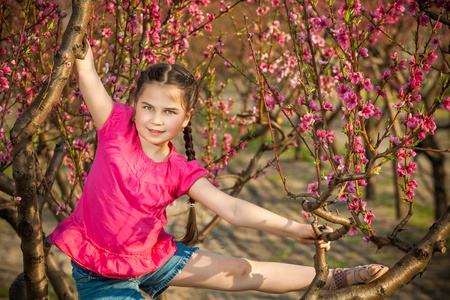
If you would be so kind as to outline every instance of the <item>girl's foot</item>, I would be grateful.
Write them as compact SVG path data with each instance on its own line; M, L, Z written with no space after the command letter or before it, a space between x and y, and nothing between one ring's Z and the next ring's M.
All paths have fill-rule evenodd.
M359 284L368 283L380 277L386 273L390 268L381 265L377 265L371 264L372 265L367 265L350 268L338 268L333 271L331 284L329 290L332 291L353 285Z

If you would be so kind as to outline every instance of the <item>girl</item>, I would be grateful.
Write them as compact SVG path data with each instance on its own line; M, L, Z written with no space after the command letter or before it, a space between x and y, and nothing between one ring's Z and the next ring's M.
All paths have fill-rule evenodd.
M313 267L264 262L256 262L241 258L226 257L186 246L193 235L190 230L182 243L177 242L162 229L166 222L165 210L168 204L184 194L201 203L228 222L237 226L252 228L293 238L301 242L312 244L316 238L311 226L292 221L222 192L213 186L205 177L206 171L194 158L190 128L190 121L198 95L197 83L192 75L180 65L156 64L139 75L133 108L120 103L114 103L103 87L94 66L93 55L90 48L85 59L76 61L75 67L80 89L98 130L98 149L83 194L74 213L60 224L50 236L51 242L72 258L73 274L80 299L143 299L139 289L145 290L153 299L158 296L169 286L196 287L232 291L255 290L270 293L282 293L298 290L305 290L316 274ZM380 266L364 266L348 269L331 270L324 288L332 290L354 284L372 281L385 273L388 268ZM183 130L189 162L176 152L170 140ZM62 21L65 29L71 14L71 1L60 0L59 7L68 15ZM320 247L328 251L331 245L319 239Z

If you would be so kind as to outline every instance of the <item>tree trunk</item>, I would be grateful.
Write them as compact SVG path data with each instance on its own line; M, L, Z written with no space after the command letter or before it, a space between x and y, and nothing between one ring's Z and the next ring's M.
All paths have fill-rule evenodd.
M448 204L447 193L445 187L447 183L446 179L445 160L445 154L438 152L424 151L420 151L417 153L423 153L430 160L432 167L432 173L434 188L435 217L436 221L441 216L442 216L446 209ZM418 145L424 148L439 149L439 146L436 140L434 135L429 135Z
M14 162L13 165L13 176L16 183L17 191L17 195L21 197L21 201L18 207L19 216L18 217L18 230L21 241L21 246L23 254L24 277L28 299L48 299L48 288L44 262L45 258L43 246L43 239L39 214L39 209L37 201L36 185L35 155L33 144L31 140L23 145L15 145L13 149Z
M83 42L85 38L85 32L92 7L92 0L73 0L73 12L67 29L64 35L60 50L56 53L52 72L39 94L29 106L16 121L10 134L13 147L13 162L12 166L17 196L22 198L21 202L18 207L19 217L18 229L23 252L24 274L28 299L48 299L48 286L45 272L43 238L38 204L37 193L35 150L33 144L33 138L48 116L60 97L61 92L71 73L71 68L65 63L70 62L72 66L75 58L84 59Z

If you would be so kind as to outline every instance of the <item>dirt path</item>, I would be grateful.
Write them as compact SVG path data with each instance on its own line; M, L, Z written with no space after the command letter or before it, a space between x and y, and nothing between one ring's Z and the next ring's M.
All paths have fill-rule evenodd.
M312 266L313 246L301 244L290 239L246 229L234 227L222 221L200 248L226 255L265 261L275 261ZM418 277L389 297L389 299L406 299L419 300L446 299L450 293L450 257L448 253L444 255L435 255L426 271L421 278ZM401 257L402 253L393 249L383 249L377 255L376 248L372 245L364 246L360 235L356 237L347 237L340 241L333 243L332 249L327 256L330 267L343 267L371 263L381 263L391 266ZM274 180L277 175L273 169L265 177L251 183L244 189L240 196L287 217L304 222L301 212L299 203L288 199L284 195L283 189L279 182ZM4 220L0 220L0 238L2 246L0 248L0 299L7 299L7 291L11 283L23 267L19 239ZM166 299L176 300L189 299L233 300L264 299L299 299L302 293L298 292L282 295L271 295L253 292L228 293L197 289L177 288L170 288L165 294ZM311 177L314 172L301 164L301 169L290 161L286 159L283 163L283 168L288 178L288 185L293 192L298 192L306 190L306 183ZM377 213L374 222L374 228L381 233L386 233L393 228L395 221L393 217L393 208L376 202L367 204ZM175 206L169 207L168 212L170 222L167 228L169 232L182 233L186 216L178 214L187 208L183 201L179 201ZM57 259L67 273L70 274L70 263L68 258L56 249L54 249ZM204 224L208 222L212 216L209 212L199 207L197 215L200 223ZM377 197L391 199L391 193L388 187L379 185L383 188L377 189ZM47 215L44 226L47 234L51 232L57 223ZM413 242L419 236L421 228L409 226L409 237ZM422 198L429 199L429 195L425 188L419 193Z

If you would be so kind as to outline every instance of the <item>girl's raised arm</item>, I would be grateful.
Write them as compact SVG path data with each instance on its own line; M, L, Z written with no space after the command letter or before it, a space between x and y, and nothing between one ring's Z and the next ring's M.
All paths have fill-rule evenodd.
M101 129L108 118L113 108L113 101L105 89L101 80L97 73L94 63L93 53L89 44L89 48L87 52L84 60L75 59L74 69L78 79L79 87L85 102L95 122L97 129ZM62 19L63 29L66 29L72 13L72 9L71 0L58 0L57 3L63 12L68 15Z
M236 226L250 228L293 238L303 243L312 244L316 238L311 226L307 224L301 224L271 212L263 208L243 200L231 196L221 191L212 185L207 179L203 177L197 180L191 187L188 192L189 196L199 202L231 224ZM328 251L330 245L319 239L320 247Z

